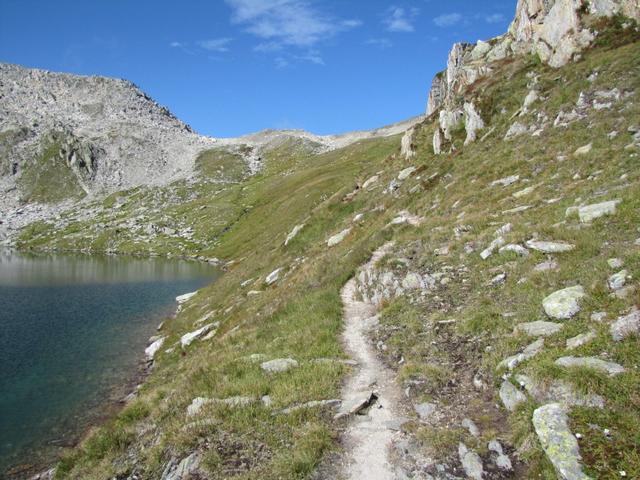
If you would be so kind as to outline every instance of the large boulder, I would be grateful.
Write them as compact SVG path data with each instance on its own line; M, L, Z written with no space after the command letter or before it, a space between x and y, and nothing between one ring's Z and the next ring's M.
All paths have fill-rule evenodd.
M554 292L543 300L543 306L546 314L551 318L564 320L574 317L580 310L580 300L586 295L583 287L578 285Z

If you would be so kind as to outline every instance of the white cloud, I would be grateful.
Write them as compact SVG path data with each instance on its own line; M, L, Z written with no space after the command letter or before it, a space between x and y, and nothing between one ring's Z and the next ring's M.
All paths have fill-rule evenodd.
M457 13L452 13L448 14L444 14L437 17L433 20L436 25L440 27L449 27L454 25L460 22L463 18L461 14Z
M387 38L371 38L365 42L365 45L370 45L378 47L382 49L384 49L389 48L393 46L393 43Z
M224 0L233 10L232 21L237 24L245 25L248 32L270 43L303 48L309 48L333 36L342 31L358 27L363 23L358 20L337 20L322 13L312 6L308 0Z
M183 48L187 46L186 44L181 42L175 41L174 41L169 44L171 48Z
M413 21L420 11L416 8L406 9L401 7L393 6L387 12L387 17L384 21L389 31L398 32L410 33L415 31Z
M199 41L197 45L206 50L214 52L226 52L229 50L228 45L232 39L227 37L223 38L219 38Z
M486 22L491 24L503 22L505 20L505 16L503 14L499 13L493 13L495 14L490 14L485 16L484 19Z

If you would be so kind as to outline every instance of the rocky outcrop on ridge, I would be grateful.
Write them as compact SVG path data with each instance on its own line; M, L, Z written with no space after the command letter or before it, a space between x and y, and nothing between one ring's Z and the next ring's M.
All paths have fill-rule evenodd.
M446 70L437 74L433 80L427 103L427 116L439 113L440 129L435 132L433 143L434 153L439 154L443 149L443 141L451 139L450 132L464 122L468 134L467 141L473 141L483 112L477 112L473 103L463 101L459 98L466 88L482 77L491 74L494 62L513 56L529 54L537 55L542 62L556 68L562 67L574 59L595 40L598 34L590 25L599 18L622 15L636 21L640 20L640 6L636 0L602 0L587 2L580 0L518 0L515 17L506 34L486 41L479 40L476 44L455 43L449 55ZM469 116L469 108L475 113ZM469 117L472 125L469 129Z

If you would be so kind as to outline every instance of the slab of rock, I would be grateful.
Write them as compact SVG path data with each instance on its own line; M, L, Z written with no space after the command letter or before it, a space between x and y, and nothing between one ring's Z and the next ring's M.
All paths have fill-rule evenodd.
M291 369L299 366L299 364L296 360L289 358L285 358L281 359L276 359L261 363L262 370L271 373L280 373L285 372Z
M424 218L414 215L407 211L400 211L398 216L393 219L392 220L389 225L395 225L408 224L412 226L419 226L424 222Z
M594 357L581 357L565 356L557 359L554 363L559 366L570 368L584 368L593 369L607 374L610 376L614 376L625 372L625 368L617 363L607 361Z
M527 127L519 122L514 122L510 127L505 135L504 140L508 140L514 137L527 133L528 129Z
M493 254L495 250L502 246L506 243L503 237L499 237L495 239L494 239L488 247L480 253L480 257L484 260L488 258Z
M379 396L373 391L364 391L350 399L343 401L339 412L334 417L334 419L339 419L358 414L360 412L368 408L376 402Z
M640 310L634 308L629 314L619 317L610 327L610 332L614 341L622 341L627 337L634 334L636 335L640 335Z
M520 175L513 175L507 177L496 180L490 183L490 187L501 186L506 187L516 182L520 179Z
M343 241L351 231L353 229L349 228L348 228L331 237L327 240L327 246L330 247L337 245Z
M498 440L494 439L488 443L488 449L496 454L495 462L499 469L506 471L510 471L513 469L512 464L508 456L504 452L502 446Z
M166 339L166 337L161 337L149 345L145 350L145 354L148 360L152 360L164 343Z
M460 442L458 450L460 461L467 477L476 480L482 480L484 473L482 461L479 455L475 452L467 447L464 443Z
M503 404L507 410L511 411L515 411L518 405L527 401L527 397L519 390L508 380L504 380L499 391L499 395Z
M255 398L243 396L235 396L224 399L209 398L203 397L198 397L194 399L187 409L187 416L191 417L197 415L205 405L217 404L218 405L223 405L231 407L242 407L250 405L256 402Z
M520 256L525 257L529 256L530 254L528 250L520 245L516 244L509 244L502 247L499 250L500 253L508 252L512 252L515 253Z
M436 413L437 409L436 404L427 402L422 404L414 405L414 408L421 420L430 420L432 416Z
M516 366L527 360L532 358L541 352L544 346L544 339L540 338L526 347L521 353L514 355L503 360L499 363L498 368L507 368L512 371Z
M574 250L575 245L564 242L538 241L530 240L526 242L527 247L533 250L544 253L548 254L553 253L562 253Z
M531 194L535 189L536 188L535 186L531 186L514 193L511 195L515 198L520 198L527 195Z
M570 350L575 349L590 342L596 338L596 333L593 331L589 331L589 332L581 334L571 338L566 341L566 347Z
M465 418L461 423L462 426L468 430L471 435L475 437L479 437L480 435L480 431L476 424L471 419L467 418Z
M399 181L403 181L410 177L417 169L413 166L411 166L399 172L398 177L397 177Z
M290 407L284 409L279 412L285 414L289 414L300 410L321 407L338 408L343 402L339 399L331 399L329 400L319 400L307 402L303 404Z
M362 187L364 190L368 190L371 187L378 183L379 179L379 175L375 175L371 177L366 181L365 182Z
M267 285L271 285L278 281L280 274L283 269L282 268L278 268L272 272L265 278L265 282Z
M539 337L542 336L549 336L554 334L561 330L563 326L559 323L543 321L535 321L531 322L521 323L515 326L514 333L518 333L521 332L529 336Z
M619 290L625 286L627 279L628 275L629 275L627 270L622 270L617 273L610 276L608 280L608 285L610 289L614 291Z
M580 207L579 206L578 213L581 223L587 223L606 215L612 215L616 213L617 205L621 203L621 200L614 200Z
M559 403L567 407L578 406L596 408L604 408L605 404L605 400L602 396L594 394L583 394L576 391L570 383L562 380L555 380L549 383L546 382L542 383L534 381L534 379L526 375L516 375L515 378L522 387L539 403Z
M558 264L557 262L553 260L549 260L536 265L533 270L536 272L544 272L556 270L558 269Z
M162 475L161 480L183 480L191 477L193 473L195 473L199 466L200 462L200 455L196 452L194 452L179 463L175 469L172 469L170 463Z
M543 307L546 313L550 318L559 319L569 319L576 315L580 310L580 301L585 295L583 287L578 285L554 292L543 300Z
M578 442L569 428L569 420L565 410L560 404L552 403L538 408L534 411L532 421L535 430L541 445L550 461L554 466L560 478L564 480L591 480L582 470Z
M184 348L190 345L194 341L199 338L207 334L215 328L217 327L218 323L212 323L204 326L192 332L190 332L182 336L180 340L181 346Z
M304 228L305 224L299 224L301 225L296 225L286 238L284 245L286 246L297 236L300 231Z
M176 297L175 299L178 304L181 305L183 304L192 298L198 293L196 292L190 292L192 293L187 293Z
M578 156L585 155L591 152L593 146L592 142L588 144L583 146L575 150L574 155Z

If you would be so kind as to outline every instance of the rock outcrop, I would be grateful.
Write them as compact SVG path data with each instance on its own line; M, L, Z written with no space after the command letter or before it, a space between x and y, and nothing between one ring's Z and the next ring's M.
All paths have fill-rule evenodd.
M426 114L430 116L439 112L440 128L435 131L433 142L435 154L443 152L443 138L451 141L450 130L464 119L467 135L465 144L475 140L475 131L484 126L480 114L471 103L473 114L469 114L468 99L461 100L461 95L467 87L493 71L492 63L512 56L531 54L538 56L542 62L556 68L563 66L575 58L594 41L598 33L592 30L590 20L599 17L610 17L620 14L635 20L640 21L640 6L636 0L599 0L587 2L580 0L518 0L514 20L505 34L487 41L479 41L475 44L455 43L450 52L446 69L435 76L429 93ZM536 100L537 96L525 102L525 110Z

